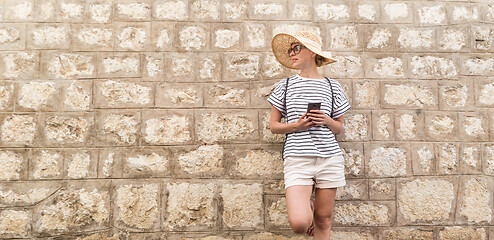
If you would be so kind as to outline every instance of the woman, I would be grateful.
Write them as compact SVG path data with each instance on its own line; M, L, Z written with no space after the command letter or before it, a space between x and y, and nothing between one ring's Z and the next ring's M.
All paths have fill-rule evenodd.
M312 32L299 32L294 35L282 33L275 36L272 42L273 53L278 61L283 65L292 69L299 69L300 73L280 81L268 99L272 105L270 119L270 129L272 133L287 135L283 152L284 158L284 175L287 209L290 226L297 233L307 233L317 239L327 240L330 236L336 190L346 184L344 173L344 158L334 135L342 131L343 114L351 108L345 97L341 86L336 80L325 78L318 73L317 67L336 62L329 52L321 51L321 41L318 35ZM307 110L309 103L320 103L320 110ZM286 123L281 122L282 115L287 119ZM315 190L315 199L310 197Z

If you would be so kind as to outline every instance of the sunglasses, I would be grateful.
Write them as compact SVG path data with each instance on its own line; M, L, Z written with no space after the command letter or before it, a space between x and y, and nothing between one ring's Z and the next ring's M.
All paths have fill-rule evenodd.
M298 44L288 49L288 52L287 52L290 57L290 55L293 50L294 54L295 55L296 55L301 52L302 49L306 47L305 46L301 44Z

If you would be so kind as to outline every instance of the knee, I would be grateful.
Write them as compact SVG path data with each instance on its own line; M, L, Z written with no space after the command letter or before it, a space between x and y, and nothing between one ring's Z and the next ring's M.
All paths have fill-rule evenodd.
M290 221L290 225L295 234L302 234L306 232L309 227L309 222L305 221L295 220L294 221Z
M326 228L330 228L332 223L333 217L332 213L321 214L317 214L317 212L314 217L314 223L319 227L324 229Z

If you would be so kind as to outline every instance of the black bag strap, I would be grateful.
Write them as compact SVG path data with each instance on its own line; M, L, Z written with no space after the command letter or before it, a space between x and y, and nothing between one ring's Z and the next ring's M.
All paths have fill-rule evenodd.
M325 78L328 82L331 90L331 108L330 117L333 118L334 106L334 95L333 88L331 82L329 78L325 77ZM286 102L288 87L288 82L289 78L287 78L286 81L284 98L283 100L285 112L285 115L286 119L288 115L288 111L287 107ZM285 134L285 140L283 145L282 156L283 161L284 159L284 152L286 140L288 138L288 134Z

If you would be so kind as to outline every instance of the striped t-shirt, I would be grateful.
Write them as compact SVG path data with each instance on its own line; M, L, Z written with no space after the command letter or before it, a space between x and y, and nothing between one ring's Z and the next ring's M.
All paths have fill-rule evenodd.
M282 116L286 118L288 123L296 122L307 110L308 103L314 103L321 102L321 110L330 116L332 106L331 102L333 99L328 79L317 79L305 78L298 75L295 75L289 78L286 101L286 110L284 103L285 92L287 79L283 79L278 83L273 92L267 100L282 113ZM331 130L325 125L317 125L307 130L295 132L288 134L285 144L284 156L305 156L328 157L334 156L342 154L341 150ZM340 83L333 79L330 80L334 96L334 106L333 120L341 116L351 108L344 94Z

